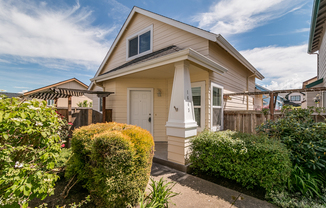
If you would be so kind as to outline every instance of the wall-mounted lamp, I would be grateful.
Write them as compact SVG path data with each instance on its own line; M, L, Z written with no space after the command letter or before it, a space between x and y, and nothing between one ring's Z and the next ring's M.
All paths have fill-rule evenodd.
M162 94L160 89L157 89L157 96L160 97L161 97L161 93Z

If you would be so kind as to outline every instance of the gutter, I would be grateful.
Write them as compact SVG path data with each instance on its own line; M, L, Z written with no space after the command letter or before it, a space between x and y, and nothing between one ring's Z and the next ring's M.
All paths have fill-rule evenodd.
M309 38L308 49L307 53L311 54L314 53L310 50L312 50L312 44L314 37L316 24L316 20L318 15L319 6L320 4L320 0L315 0L314 3L313 8L313 12L311 20L311 25Z

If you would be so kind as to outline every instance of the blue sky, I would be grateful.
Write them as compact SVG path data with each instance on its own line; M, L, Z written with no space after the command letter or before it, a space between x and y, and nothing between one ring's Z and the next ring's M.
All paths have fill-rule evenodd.
M27 0L0 0L0 90L11 92L18 92L29 91L47 85L75 77L88 85L106 54L133 6L137 6L154 12L224 36L246 58L266 77L263 81L257 80L257 83L271 89L279 89L300 88L303 81L315 76L317 71L316 56L307 54L307 48L313 0L186 0L167 0L163 1L151 0L99 0L95 1L85 0L74 1L54 0L39 1Z

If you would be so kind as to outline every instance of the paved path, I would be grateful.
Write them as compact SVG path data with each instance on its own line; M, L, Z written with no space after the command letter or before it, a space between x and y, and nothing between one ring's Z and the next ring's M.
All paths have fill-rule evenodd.
M174 192L182 193L174 198L173 197L171 201L177 205L175 206L171 205L168 207L187 208L237 208L273 208L277 207L269 203L224 187L188 174L170 168L153 162L152 168L151 175L153 179L157 181L163 176L164 180L176 182L176 184L173 189Z

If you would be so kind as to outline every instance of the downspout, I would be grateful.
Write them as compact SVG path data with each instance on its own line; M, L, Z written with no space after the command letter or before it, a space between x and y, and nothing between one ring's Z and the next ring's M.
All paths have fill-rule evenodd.
M246 82L247 80L246 87L246 91L249 92L249 78L255 76L256 78L256 74L251 74L253 75L248 76ZM247 95L247 100L246 109L248 112L249 108L249 95Z

